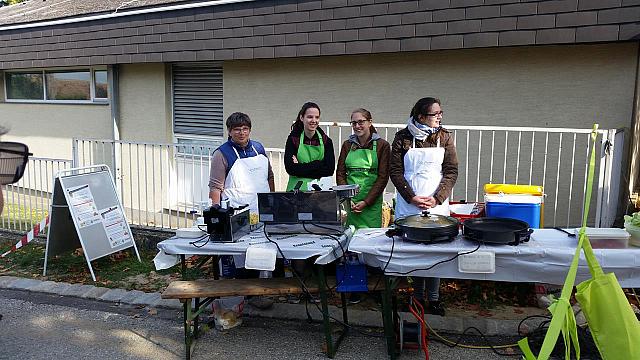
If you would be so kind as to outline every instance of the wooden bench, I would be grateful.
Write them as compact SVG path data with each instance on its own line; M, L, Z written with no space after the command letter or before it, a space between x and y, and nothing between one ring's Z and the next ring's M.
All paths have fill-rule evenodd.
M186 360L190 359L192 348L198 336L198 326L199 316L214 299L227 296L250 296L300 294L304 292L297 278L269 278L265 279L223 279L217 280L211 279L172 281L162 294L163 299L177 299L183 303L185 344ZM343 328L335 342L332 335L332 331L327 300L329 289L335 289L335 278L325 276L321 266L312 281L307 281L305 285L310 293L320 293L321 306L327 353L328 358L333 358L340 343L348 331L348 322L346 298L345 293L340 293L342 305ZM369 276L368 281L368 287L370 291L379 291L384 292L407 287L406 281L402 280L391 283L387 277L377 276ZM387 293L383 298L382 316L389 316L384 323L391 324L398 321L397 316L391 316L397 313L397 304L394 296L393 304L384 300L390 299L391 294ZM323 286L318 286L319 282L324 282Z
M198 326L199 316L214 299L227 296L249 296L302 294L303 290L298 280L294 278L270 278L266 279L222 279L218 280L208 279L188 281L174 281L162 292L162 299L177 299L183 303L185 344L186 360L190 359L194 341L199 335ZM327 283L323 286L318 286L318 281L308 281L305 285L310 293L320 293L321 303L328 356L333 359L337 347L346 333L347 327L344 325L343 332L334 344L332 334L330 320L328 316L327 289L332 288L335 283L335 278L326 279L323 274L318 279L323 279ZM344 306L343 319L347 325L346 306ZM347 304L343 293L341 294L343 305ZM194 307L191 306L195 299Z

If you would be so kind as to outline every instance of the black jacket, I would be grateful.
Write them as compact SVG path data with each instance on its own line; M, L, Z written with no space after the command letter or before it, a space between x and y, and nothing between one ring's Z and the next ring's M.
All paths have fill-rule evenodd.
M300 177L315 179L322 177L333 175L335 168L335 155L332 140L319 127L315 135L311 140L302 133L304 144L318 146L320 145L318 134L321 136L324 144L324 159L318 160L303 164L299 163L294 163L292 157L297 154L298 149L301 139L301 135L300 131L295 130L290 133L286 141L285 150L284 161L286 172L290 175Z

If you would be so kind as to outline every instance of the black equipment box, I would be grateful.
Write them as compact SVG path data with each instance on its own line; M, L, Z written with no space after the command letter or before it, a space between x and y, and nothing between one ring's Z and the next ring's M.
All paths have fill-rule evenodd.
M259 221L268 224L298 224L304 222L320 224L341 224L340 209L340 200L336 191L311 191L307 192L280 192L258 193Z
M234 209L232 208L223 209L218 206L215 206L203 211L203 216L211 241L218 242L235 242L240 238L250 232L250 212L248 207Z

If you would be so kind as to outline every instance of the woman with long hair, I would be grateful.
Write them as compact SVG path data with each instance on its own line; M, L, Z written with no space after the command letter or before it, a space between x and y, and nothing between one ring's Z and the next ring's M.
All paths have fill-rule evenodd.
M320 109L318 105L312 102L307 102L301 108L291 128L291 131L286 141L284 161L286 172L290 175L286 190L289 191L294 189L299 180L303 183L299 190L308 191L309 182L319 182L321 178L332 177L335 167L335 158L332 140L325 133L319 126L320 118Z
M396 218L420 213L426 209L432 214L450 215L449 206L449 197L457 179L458 173L458 163L453 136L450 132L441 126L443 115L440 100L432 97L426 97L417 101L411 111L406 127L396 133L392 146L390 177L397 190L395 213ZM415 297L424 303L425 291L426 286L428 304L426 308L429 313L439 315L444 315L444 308L439 299L440 278L416 278L414 283Z

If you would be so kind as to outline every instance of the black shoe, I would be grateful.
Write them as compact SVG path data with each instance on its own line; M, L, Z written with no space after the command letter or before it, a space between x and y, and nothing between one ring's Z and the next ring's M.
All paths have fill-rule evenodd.
M425 308L425 312L428 314L443 316L445 316L445 309L443 303L439 301L429 301L429 305Z

